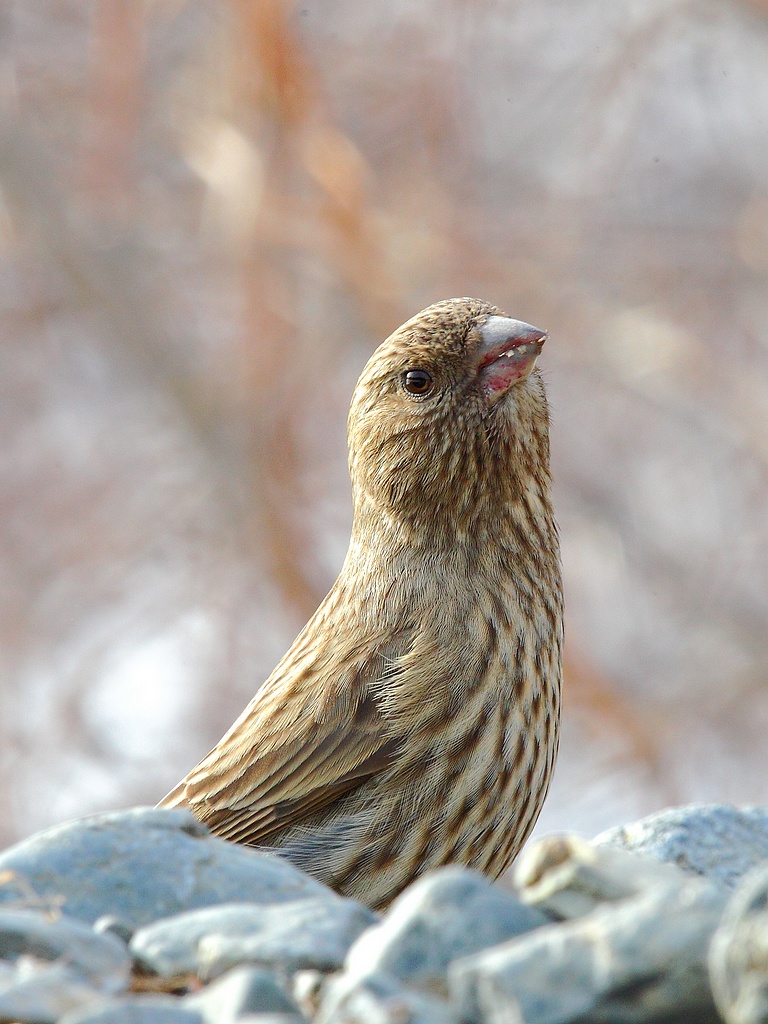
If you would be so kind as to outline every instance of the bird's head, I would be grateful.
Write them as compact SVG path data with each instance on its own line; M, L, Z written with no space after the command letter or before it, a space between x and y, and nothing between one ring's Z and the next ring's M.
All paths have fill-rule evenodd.
M474 530L478 518L485 519L522 494L529 474L543 470L548 484L548 416L543 384L534 364L547 335L543 331L509 317L490 304L475 299L462 298L443 301L425 309L393 333L376 351L361 374L353 397L348 424L350 460L356 518L376 517L406 528L426 527L431 536L441 530L447 538Z

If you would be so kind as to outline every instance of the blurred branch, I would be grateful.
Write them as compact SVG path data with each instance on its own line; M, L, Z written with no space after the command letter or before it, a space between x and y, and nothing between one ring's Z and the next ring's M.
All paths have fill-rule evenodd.
M90 202L99 204L102 215L121 222L129 217L135 196L135 151L144 91L144 34L146 10L130 0L97 0L94 10L91 62L90 107L92 115L85 127L84 196Z
M241 272L247 308L240 356L251 410L252 444L251 486L272 575L299 621L312 613L321 597L310 570L313 560L299 522L296 482L303 477L302 445L297 441L304 403L301 389L310 383L307 377L284 372L287 352L292 369L311 366L319 337L302 329L300 311L305 307L303 275L298 273L295 258L310 259L331 269L341 285L355 295L373 331L395 324L403 306L388 272L384 240L379 237L365 182L370 172L349 138L333 124L319 79L291 21L293 4L277 0L254 4L246 0L231 0L237 59L233 112L264 156L262 195L250 242L244 250ZM324 339L327 354L331 338Z

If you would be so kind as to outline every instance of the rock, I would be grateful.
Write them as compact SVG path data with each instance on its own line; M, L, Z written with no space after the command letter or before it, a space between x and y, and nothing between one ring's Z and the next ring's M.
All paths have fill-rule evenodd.
M102 1004L105 998L104 994L88 985L79 974L72 972L62 963L50 964L23 956L13 968L5 966L0 975L0 1020L52 1024L64 1017L70 1012Z
M0 959L13 960L26 955L42 961L64 961L70 971L79 974L87 983L111 994L121 991L128 986L131 968L131 958L125 945L113 936L98 934L79 921L66 919L50 920L41 912L0 910Z
M514 880L519 896L524 903L535 906L552 918L560 920L582 917L603 903L631 897L657 885L684 885L688 877L682 870L673 865L617 847L597 846L576 835L553 835L530 844L523 852L515 865Z
M202 1024L202 1019L199 1013L183 1008L180 1001L169 996L134 996L112 1000L82 1011L68 1014L62 1018L59 1024Z
M62 904L67 915L91 923L106 913L118 916L130 929L190 909L243 900L267 904L329 895L329 890L275 854L254 850L213 837L189 812L175 809L138 808L127 811L98 815L57 826L21 842L0 854L0 875L11 879L0 887L0 904L27 897L30 891L42 899Z
M323 988L320 1006L313 1024L456 1024L456 1017L447 1004L439 999L400 985L397 980L388 975L373 973L362 979L344 974L330 979ZM505 1024L515 1024L515 1022L505 1020Z
M768 863L746 878L731 898L711 944L709 957L711 981L716 1003L727 1024L768 1024Z
M708 883L690 879L683 887L655 887L634 898L604 905L586 916L566 923L555 924L451 964L449 971L450 990L463 1020L493 1024L518 1020L556 1024L588 1021L592 1024L665 1024L689 1022L712 1024L718 1020L709 985L706 964L707 949L725 903L724 893Z
M350 945L364 929L377 921L377 916L361 904L330 894L326 897L300 900L273 906L260 906L242 903L202 909L159 921L138 931L131 942L130 949L137 961L154 972L167 976L193 972L204 978L212 978L239 964L252 963L278 965L288 971L311 968L328 971L340 968Z
M228 1024L248 1014L261 1013L273 1013L288 1014L293 1017L300 1016L298 1008L280 987L269 972L255 967L239 967L197 993L181 1000L181 1005L200 1014L205 1024Z
M652 856L662 861L674 863L687 872L701 876L727 890L732 890L749 871L768 858L768 807L737 808L725 805L694 805L665 810L630 824L601 833L594 841L597 845L611 845Z
M240 1024L306 1024L305 1018L298 1014L276 1013L267 1013L249 1014L245 1015L239 1019Z
M127 945L134 934L134 929L124 921L114 915L109 915L100 916L93 925L93 930L98 933L111 934Z
M438 995L445 995L447 988L446 972L449 963L456 958L496 944L548 923L548 919L536 909L526 906L514 895L502 889L477 872L456 866L434 870L418 880L395 900L380 924L362 934L349 951L345 965L345 973L362 978L371 973L386 974L408 986L420 988Z
M326 977L322 972L310 969L297 971L291 978L291 988L293 997L303 1015L308 1018L313 1018L318 1011L323 987Z

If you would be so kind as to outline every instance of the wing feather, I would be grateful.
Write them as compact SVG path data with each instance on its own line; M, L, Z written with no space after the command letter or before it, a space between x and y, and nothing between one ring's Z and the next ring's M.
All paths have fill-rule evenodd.
M251 845L267 844L285 830L323 811L391 765L400 744L359 671L338 683L334 693L319 700L309 672L287 687L285 677L270 679L218 745L161 801L160 806L186 806L213 831L224 838Z

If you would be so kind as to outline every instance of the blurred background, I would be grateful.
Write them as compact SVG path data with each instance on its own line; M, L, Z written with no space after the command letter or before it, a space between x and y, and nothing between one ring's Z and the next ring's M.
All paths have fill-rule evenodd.
M768 802L768 3L743 0L426 0L419 4L386 0L92 0L10 0L0 8L0 846L70 816L157 800L214 744L262 682L335 578L346 548L351 518L344 422L354 381L375 346L403 320L440 297L475 294L551 332L541 360L551 394L553 459L567 595L567 666L561 758L538 831L567 827L589 834L669 804L696 801Z

